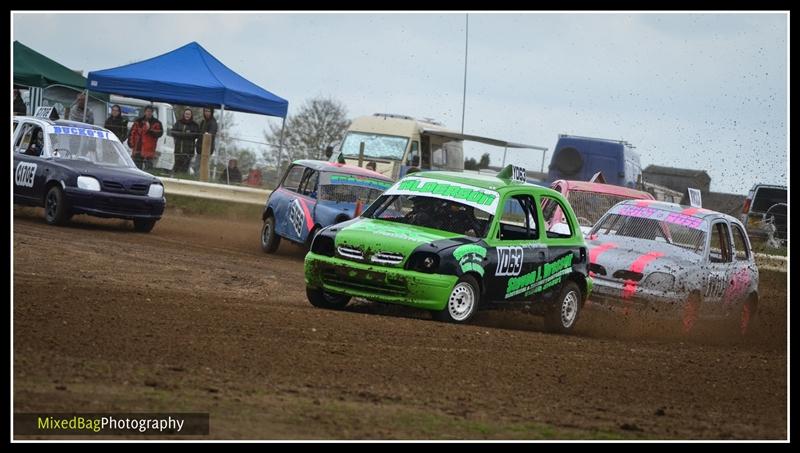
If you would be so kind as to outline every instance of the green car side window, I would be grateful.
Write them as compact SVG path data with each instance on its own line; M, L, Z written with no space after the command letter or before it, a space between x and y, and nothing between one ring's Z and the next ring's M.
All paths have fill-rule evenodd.
M562 203L557 198L546 196L541 196L541 201L544 219L550 226L547 231L547 238L571 238L573 235L573 230L569 220L565 213L568 212ZM550 222L558 214L559 219L563 217L563 222Z
M498 226L497 239L502 240L535 240L539 237L538 233L539 231L534 201L532 196L521 194L508 197L503 205L503 209L499 219Z

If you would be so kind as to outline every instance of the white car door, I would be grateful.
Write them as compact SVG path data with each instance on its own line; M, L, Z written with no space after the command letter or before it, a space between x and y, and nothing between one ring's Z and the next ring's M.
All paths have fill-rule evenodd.
M720 316L723 312L723 297L729 284L732 272L732 257L731 236L729 226L726 221L720 219L713 222L711 226L708 251L707 256L705 285L701 313Z

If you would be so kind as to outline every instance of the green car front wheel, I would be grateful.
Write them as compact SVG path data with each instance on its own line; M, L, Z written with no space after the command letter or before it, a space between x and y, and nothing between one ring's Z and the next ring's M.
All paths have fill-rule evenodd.
M468 275L464 275L455 284L448 298L447 303L443 310L434 313L434 317L440 321L456 323L466 323L471 319L477 310L480 302L480 287L475 277Z

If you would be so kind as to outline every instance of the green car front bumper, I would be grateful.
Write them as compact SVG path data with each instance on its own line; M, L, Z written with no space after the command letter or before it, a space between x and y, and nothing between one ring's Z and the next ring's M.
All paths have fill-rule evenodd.
M356 262L335 257L329 257L309 252L305 258L305 280L307 287L331 293L353 296L381 302L405 305L430 310L444 310L453 287L459 278L454 275L430 274L406 270L401 268L385 267Z

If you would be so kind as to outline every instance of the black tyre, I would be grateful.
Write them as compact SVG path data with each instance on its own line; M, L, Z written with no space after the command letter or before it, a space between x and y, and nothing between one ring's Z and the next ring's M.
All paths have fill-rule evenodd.
M134 219L134 227L135 231L145 233L149 233L154 227L157 221L153 219Z
M58 185L51 187L45 196L45 219L48 224L53 225L62 225L66 223L71 216L69 209L66 203L62 188Z
M456 323L466 323L472 318L479 308L481 295L478 281L471 275L464 275L455 284L448 298L447 304L443 310L434 313L434 318L440 321Z
M307 298L312 305L319 308L334 309L344 309L350 301L351 297L346 295L333 294L325 292L319 289L307 288Z
M574 281L568 280L563 284L557 300L548 307L544 318L546 331L565 334L572 332L577 322L578 316L580 312L582 303L582 294L580 288Z
M277 249L280 243L280 237L275 234L275 221L274 217L270 215L265 219L261 232L261 242L262 250L267 253L274 253Z

